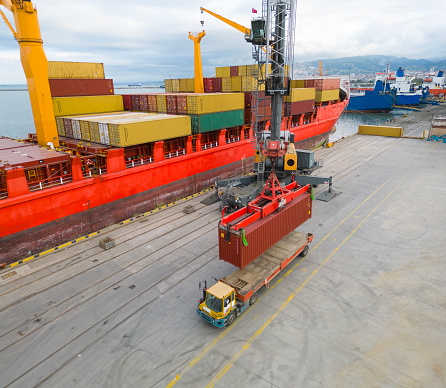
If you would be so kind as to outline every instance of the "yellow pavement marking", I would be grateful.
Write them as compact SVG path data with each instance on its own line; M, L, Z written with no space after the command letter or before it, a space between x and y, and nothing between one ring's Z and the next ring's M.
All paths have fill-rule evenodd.
M376 210L396 189L399 185L399 184L365 217L357 226L319 266L307 278L303 283L301 283L285 301L281 306L255 333L230 360L217 374L205 388L210 388L214 386L232 366L238 359L250 346L257 338L269 325L288 304L295 296L314 276L331 258L350 238Z
M196 357L165 387L170 388L179 381L183 375L195 365L210 349L230 332L242 318L248 314L243 314L243 316L239 318L230 326L225 328L224 332L221 334L209 345ZM310 252L312 252L324 241L343 223L357 210L364 204L376 193L390 181L393 177L389 179L369 196L360 204L348 215L318 243ZM274 285L268 289L268 292L276 286ZM276 282L279 284L283 277ZM252 308L249 307L246 312ZM310 275L311 278L314 275ZM295 267L297 267L297 263Z

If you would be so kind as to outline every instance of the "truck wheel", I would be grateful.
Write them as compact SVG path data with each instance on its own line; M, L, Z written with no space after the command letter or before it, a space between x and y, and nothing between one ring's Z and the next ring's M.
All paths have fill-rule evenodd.
M304 249L301 251L299 255L302 257L304 257L308 254L309 248L307 244Z
M235 318L235 313L234 311L230 313L227 320L227 326L233 325L231 324L234 322Z
M253 305L256 302L257 298L257 294L255 293L254 292L249 300L249 305Z

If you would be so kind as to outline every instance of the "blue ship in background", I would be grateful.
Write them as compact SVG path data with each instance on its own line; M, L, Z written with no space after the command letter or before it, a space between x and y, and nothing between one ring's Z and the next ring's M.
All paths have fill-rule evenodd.
M395 102L395 92L386 92L386 87L381 80L376 80L374 90L367 90L355 92L351 92L349 103L346 110L349 111L376 113L387 113L391 111Z

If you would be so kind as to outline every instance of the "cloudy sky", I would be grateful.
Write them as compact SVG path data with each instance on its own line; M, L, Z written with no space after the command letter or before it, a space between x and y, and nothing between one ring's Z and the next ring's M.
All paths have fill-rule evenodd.
M201 14L199 8L204 7L248 27L252 16L251 8L261 10L261 0L175 0L159 1L151 0L127 2L120 0L58 0L34 0L37 6L44 47L48 60L104 62L106 78L113 78L115 83L157 81L167 78L193 77L193 43L188 38L188 32L207 31L201 43L204 76L214 75L216 66L252 64L250 45L244 41L243 34L207 14ZM446 41L442 24L446 9L446 0L341 0L297 0L297 15L295 61L300 61L361 55L393 55L416 59L446 59ZM26 82L20 62L18 45L4 22L0 18L0 84L14 84ZM0 7L12 22L12 15L5 8Z

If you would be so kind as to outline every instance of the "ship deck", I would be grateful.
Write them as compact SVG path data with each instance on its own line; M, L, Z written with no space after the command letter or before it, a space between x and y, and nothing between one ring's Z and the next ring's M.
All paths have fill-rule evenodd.
M207 194L203 194L124 224L113 225L97 235L0 272L0 336L1 386L86 387L235 387L444 387L446 383L446 221L446 144L417 139L354 135L316 153L316 159L324 159L324 166L316 174L334 176L334 190L343 193L328 202L313 201L313 217L297 230L314 234L314 239L306 258L297 257L272 283L268 290L261 290L257 303L252 306L229 327L220 330L198 318L195 311L200 294L198 281L229 276L236 268L218 259L217 223L221 216L217 204L207 206L199 203ZM432 114L445 114L446 106L431 106L403 117L390 125L403 125L406 136L419 136L429 128ZM99 241L107 237L114 239L117 245L107 251L99 247ZM189 214L182 212L187 204L197 210ZM318 186L316 196L328 187Z

